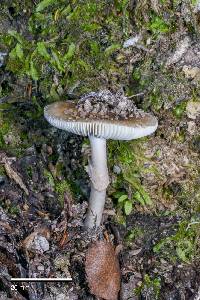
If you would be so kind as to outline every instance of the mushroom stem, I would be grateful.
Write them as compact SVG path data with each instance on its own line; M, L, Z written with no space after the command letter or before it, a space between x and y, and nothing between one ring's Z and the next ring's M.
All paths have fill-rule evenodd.
M93 136L89 136L90 141L91 145L91 157L89 160L88 171L91 181L91 190L88 209L86 216L85 223L85 228L92 228L100 226L101 221L105 202L106 194L106 189L109 183L109 178L107 165L106 144L106 140L102 138L98 138Z

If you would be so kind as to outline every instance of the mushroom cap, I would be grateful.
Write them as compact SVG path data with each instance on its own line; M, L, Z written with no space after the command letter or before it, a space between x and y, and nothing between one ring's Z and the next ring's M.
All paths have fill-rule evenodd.
M157 119L149 113L145 113L134 117L130 117L127 119L119 120L113 119L111 114L106 118L97 114L91 114L90 118L84 118L79 116L75 101L68 101L66 102L56 102L45 107L44 111L44 115L48 122L52 125L56 127L79 135L86 136L93 136L101 138L117 140L130 140L135 139L146 136L153 133L156 129L158 125Z

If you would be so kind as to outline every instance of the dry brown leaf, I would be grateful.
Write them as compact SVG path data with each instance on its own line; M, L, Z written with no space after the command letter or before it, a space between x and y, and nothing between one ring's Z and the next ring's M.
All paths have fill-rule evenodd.
M108 300L117 300L118 296L118 293L120 289L120 269L118 259L113 246L111 243L104 241L98 241L91 245L87 251L86 256L85 269L87 277L88 283L91 293L98 297Z
M4 167L6 172L9 177L10 178L14 180L21 188L22 189L23 189L26 194L26 195L30 195L29 194L28 190L23 182L21 177L19 176L17 172L13 170L13 169L8 162L5 161L4 163Z
M32 233L23 240L22 245L25 249L26 251L31 249L32 245L33 242L36 237L40 235L41 236L45 237L48 240L50 237L50 233L48 228L46 227L39 227L41 228L36 228Z
M10 224L4 221L0 221L0 227L4 227L4 229L8 230L10 232L13 230L11 226L9 225Z
M21 188L22 189L23 189L27 196L28 194L29 196L29 192L27 188L23 182L21 177L20 176L11 166L12 161L16 159L14 158L8 157L5 152L0 152L0 163L4 164L4 167L7 174L9 178L14 180Z

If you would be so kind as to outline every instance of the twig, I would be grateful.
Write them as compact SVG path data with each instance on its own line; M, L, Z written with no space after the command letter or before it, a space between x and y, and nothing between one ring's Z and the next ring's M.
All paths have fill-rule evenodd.
M139 96L144 95L144 92L140 92L140 93L129 96L126 98L131 98Z

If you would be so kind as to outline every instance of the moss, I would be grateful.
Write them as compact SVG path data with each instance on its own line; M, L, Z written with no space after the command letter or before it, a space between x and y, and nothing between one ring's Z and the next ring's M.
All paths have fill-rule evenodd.
M58 197L58 200L63 207L64 201L64 196L65 192L72 193L72 191L70 183L66 180L59 181L59 180L54 179L54 178L51 173L46 169L44 169L44 176L46 179L49 185L56 193Z
M61 204L63 205L64 203L64 196L65 192L67 192L71 194L71 188L69 182L65 180L59 182L57 182L55 186L55 190L58 195L58 199Z
M0 165L0 176L4 176L6 174L5 169L3 165Z
M52 172L50 172L46 169L44 169L43 173L45 178L46 178L49 185L53 188L55 187L55 182L53 177L51 173Z
M69 4L63 1L59 2L55 2L46 9L42 10L38 10L38 6L32 7L32 13L29 18L29 32L33 37L31 42L25 39L24 36L13 30L8 32L7 36L4 36L4 42L7 38L7 44L10 50L8 62L6 68L20 76L29 76L34 80L40 80L40 85L48 98L52 94L62 98L66 86L73 90L73 85L81 93L96 89L104 83L105 73L111 78L110 67L118 68L112 56L120 47L121 41L123 37L127 32L129 26L128 1L119 2L114 0L109 7L106 1L95 3L90 0L82 2L76 1ZM53 74L57 74L58 82L55 86L53 82ZM38 41L37 35L41 38ZM100 74L102 72L102 79ZM53 85L54 91L52 89Z
M193 6L195 6L198 2L198 0L191 0Z
M9 207L8 212L12 215L19 215L20 211L20 208L18 206L12 205L10 206Z
M6 110L8 106L6 105L1 105L2 112L0 114L0 147L1 149L9 152L15 154L17 153L19 149L18 148L21 144L22 142L20 138L20 133L17 128L13 125L12 119L10 119L10 115L5 116L4 109L6 112Z
M155 253L159 254L159 257L162 257L174 263L178 260L187 263L191 263L194 259L198 259L200 256L200 250L198 242L199 238L200 219L198 218L193 218L187 222L186 220L179 223L176 233L161 240L155 245L153 249Z
M135 21L139 28L149 30L151 33L153 38L156 39L162 34L167 34L175 31L176 27L177 20L174 14L173 6L171 2L167 0L163 0L159 1L162 3L154 3L147 1L141 1L141 0L137 2L137 3L135 11ZM163 12L167 12L168 17L167 18L165 13Z
M186 111L187 101L185 101L177 105L173 108L173 114L177 117L175 118L181 119L184 115Z
M161 279L159 278L154 277L154 278L151 277L147 274L145 274L144 279L142 283L138 289L137 287L134 291L136 295L139 295L147 299L153 299L157 300L160 299L159 297L161 290Z
M4 124L6 123L2 124L1 123L0 136L0 148L4 148L5 146L5 144L4 135L8 133L10 128L9 129L9 124Z
M200 201L199 203L200 195L200 189L198 181L199 175L199 168L194 165L192 166L188 166L188 171L190 174L189 180L183 184L181 185L181 189L178 194L177 192L176 199L177 200L181 214L181 215L185 215L188 219L191 213L195 214L200 212Z
M148 206L148 207L152 205L152 202L150 197L144 186L142 184L142 174L145 169L144 165L147 160L144 154L144 149L141 141L123 142L108 142L109 164L110 166L119 165L121 169L121 173L117 177L113 185L112 193L112 197L117 200L117 206L123 210L127 215L134 209L135 205ZM125 198L124 196L129 195ZM122 197L124 197L123 200L122 202ZM145 139L142 140L145 141Z
M32 166L28 166L26 169L26 173L29 179L32 179L33 174L33 170Z
M160 17L155 15L153 16L152 17L148 26L149 30L151 30L153 34L165 33L169 32L170 28L169 25Z
M136 240L142 236L144 235L144 229L138 226L137 226L133 229L128 231L125 237L125 241L127 245L131 245Z

